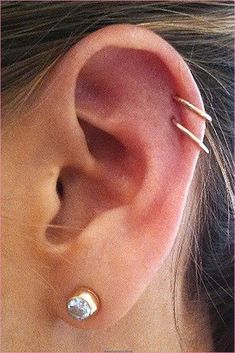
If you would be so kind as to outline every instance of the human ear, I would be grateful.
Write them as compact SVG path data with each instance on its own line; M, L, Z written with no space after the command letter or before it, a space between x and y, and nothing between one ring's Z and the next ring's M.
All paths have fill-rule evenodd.
M35 157L44 172L38 175L37 183L43 185L34 200L35 213L40 208L40 221L43 229L34 246L39 260L48 263L49 269L43 274L53 289L46 294L45 302L51 315L79 328L106 327L112 325L127 313L145 289L170 252L175 240L199 153L199 149L188 137L181 134L172 123L173 116L202 140L205 127L204 121L196 118L194 113L182 107L171 98L177 94L203 110L201 97L190 71L180 55L164 40L150 31L131 25L113 25L94 32L72 47L45 76L42 84L28 102L27 111L34 112L34 120L30 132L35 135ZM74 320L67 312L66 302L80 286L91 288L99 296L101 305L97 314L85 321ZM56 195L56 185L60 199Z

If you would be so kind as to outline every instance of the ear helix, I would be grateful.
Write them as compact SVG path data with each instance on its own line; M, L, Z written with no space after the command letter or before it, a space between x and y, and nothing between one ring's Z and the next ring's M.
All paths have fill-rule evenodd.
M207 153L209 153L209 151L205 144L197 137L190 131L178 122L177 122L175 118L173 116L172 121L172 123L184 134L190 138L194 143ZM212 122L212 118L207 113L196 107L191 103L189 102L184 99L177 96L173 96L173 99L195 113L198 116L202 118L207 121Z

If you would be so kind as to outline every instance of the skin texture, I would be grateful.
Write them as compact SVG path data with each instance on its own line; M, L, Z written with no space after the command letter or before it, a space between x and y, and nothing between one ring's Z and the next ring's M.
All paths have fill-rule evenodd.
M167 43L152 32L129 25L113 25L100 30L88 36L68 51L46 75L43 82L30 98L19 116L13 117L15 124L3 133L3 193L5 221L3 225L3 349L22 351L50 350L59 351L95 351L112 349L174 351L181 350L174 325L170 283L171 279L170 252L175 243L199 152L198 147L176 129L171 122L172 115L198 137L203 138L205 122L172 100L172 95L177 94L203 109L200 93L188 68L178 53ZM198 306L195 312L185 313L181 319L183 336L187 344L187 350L209 351L211 347L210 335L207 329L202 333L201 328L208 327L206 312ZM101 308L97 315L85 322L77 322L67 315L65 303L79 286L86 286L96 291L101 299ZM63 196L59 197L56 190L58 177L63 185ZM177 301L183 310L187 299ZM52 229L51 222L58 227Z

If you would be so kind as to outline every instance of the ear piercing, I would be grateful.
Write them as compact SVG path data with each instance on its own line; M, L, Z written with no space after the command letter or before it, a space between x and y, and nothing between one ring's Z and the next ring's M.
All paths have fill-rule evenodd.
M67 309L68 313L73 319L78 320L86 320L92 316L93 316L98 312L100 305L100 301L98 296L95 292L90 289L83 287L78 289L72 297L68 300L67 305Z
M203 150L207 153L209 153L209 151L208 149L202 141L191 132L173 118L172 121L172 122L181 132L187 136ZM202 118L210 122L212 121L212 118L207 113L196 107L195 106L184 99L181 98L177 96L173 96L173 99L178 102L185 106L190 110Z
M173 117L172 122L175 126L181 130L181 132L190 138L203 150L207 153L209 153L209 151L208 149L202 141L200 140L188 130L183 126L183 125L179 124Z
M200 109L196 107L192 104L185 100L177 96L173 96L173 99L178 102L184 105L189 109L194 112L199 116L210 122L212 122L212 119L210 115Z

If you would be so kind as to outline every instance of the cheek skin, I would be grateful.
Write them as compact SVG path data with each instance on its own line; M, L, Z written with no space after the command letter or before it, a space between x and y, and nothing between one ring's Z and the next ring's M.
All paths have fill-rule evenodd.
M35 248L40 247L40 240L44 236L46 226L59 210L60 204L56 191L56 182L58 174L58 170L54 167L50 167L44 163L45 167L38 168L34 160L36 147L35 149L33 134L33 129L27 129L27 135L23 126L15 126L9 134L5 134L3 140L2 167L4 171L2 179L3 190L2 197L3 210L2 237L2 255L3 265L2 269L3 287L3 296L5 303L3 306L3 318L5 311L8 316L5 320L19 320L27 314L28 318L38 315L42 317L44 311L38 312L40 297L46 291L48 286L46 282L43 278L41 268L46 267L45 263L40 256L35 256ZM6 323L3 326L10 330L11 324ZM12 328L16 325L12 323Z
M3 190L2 198L3 202L2 242L2 343L2 349L12 350L14 346L16 351L22 351L22 346L35 347L41 346L40 338L31 332L39 332L43 335L44 330L50 331L51 316L45 308L44 298L54 290L46 278L48 264L44 260L41 253L34 250L40 247L41 241L45 234L46 226L58 211L60 203L55 189L58 171L52 168L42 170L35 167L33 161L33 140L28 135L24 145L21 141L17 141L17 134L15 130L15 141L4 141L3 162L4 171L2 180ZM30 152L28 146L32 146Z
M35 114L28 114L26 117L22 116L15 117L16 124L4 134L3 141L2 161L4 170L3 179L3 200L5 197L4 207L8 216L12 216L19 224L38 225L45 224L51 220L58 211L60 204L56 190L56 186L59 170L58 163L49 162L57 159L50 150L47 140L50 137L45 137L45 129L40 129L38 124L34 121L36 120ZM44 144L42 142L44 137ZM42 150L42 143L44 148Z

